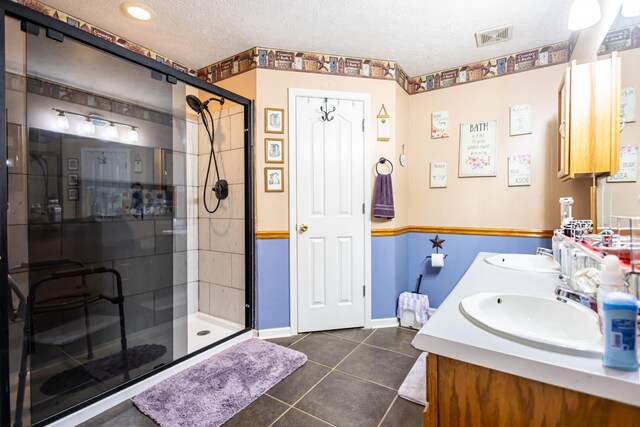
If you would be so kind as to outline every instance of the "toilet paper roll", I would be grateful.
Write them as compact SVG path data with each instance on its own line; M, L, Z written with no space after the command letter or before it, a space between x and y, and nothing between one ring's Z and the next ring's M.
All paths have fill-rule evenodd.
M443 267L444 265L444 254L434 253L431 256L431 263L432 267Z

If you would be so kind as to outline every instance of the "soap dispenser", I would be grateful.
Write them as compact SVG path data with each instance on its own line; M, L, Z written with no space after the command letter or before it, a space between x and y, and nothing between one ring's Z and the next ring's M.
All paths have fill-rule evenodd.
M607 294L611 292L625 292L626 289L623 272L619 269L619 258L614 255L607 255L604 259L604 269L600 272L599 279L599 284L597 292L597 304L598 310L600 331L603 332L603 321L604 317L603 306L603 302Z
M610 292L604 296L603 306L604 318L603 323L604 337L603 366L615 369L633 371L638 370L638 361L636 349L637 319L637 314L638 310L636 297L630 294L619 292Z

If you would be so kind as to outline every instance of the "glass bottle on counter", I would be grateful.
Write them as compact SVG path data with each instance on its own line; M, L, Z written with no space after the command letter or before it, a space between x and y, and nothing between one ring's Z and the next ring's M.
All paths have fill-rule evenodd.
M59 200L53 198L48 200L48 203L46 207L46 210L49 222L61 222L62 216L62 208L59 203Z

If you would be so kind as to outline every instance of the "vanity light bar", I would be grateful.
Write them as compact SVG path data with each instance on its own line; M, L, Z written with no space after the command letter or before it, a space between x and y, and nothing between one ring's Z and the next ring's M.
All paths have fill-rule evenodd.
M57 127L61 130L68 130L69 126L68 115L85 118L82 128L84 133L91 134L95 133L95 126L108 126L107 131L107 135L110 137L115 138L119 137L116 125L130 128L128 136L130 141L135 142L139 140L138 127L130 124L106 119L98 115L90 114L89 115L56 108L52 108L53 111L57 112L56 123Z

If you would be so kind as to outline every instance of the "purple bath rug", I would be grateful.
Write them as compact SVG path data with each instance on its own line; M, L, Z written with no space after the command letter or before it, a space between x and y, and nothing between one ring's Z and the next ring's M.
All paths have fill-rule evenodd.
M308 360L304 354L263 340L252 338L219 353L161 382L136 396L133 400L136 407L163 427L215 427L220 426L259 397L265 392L304 364Z

